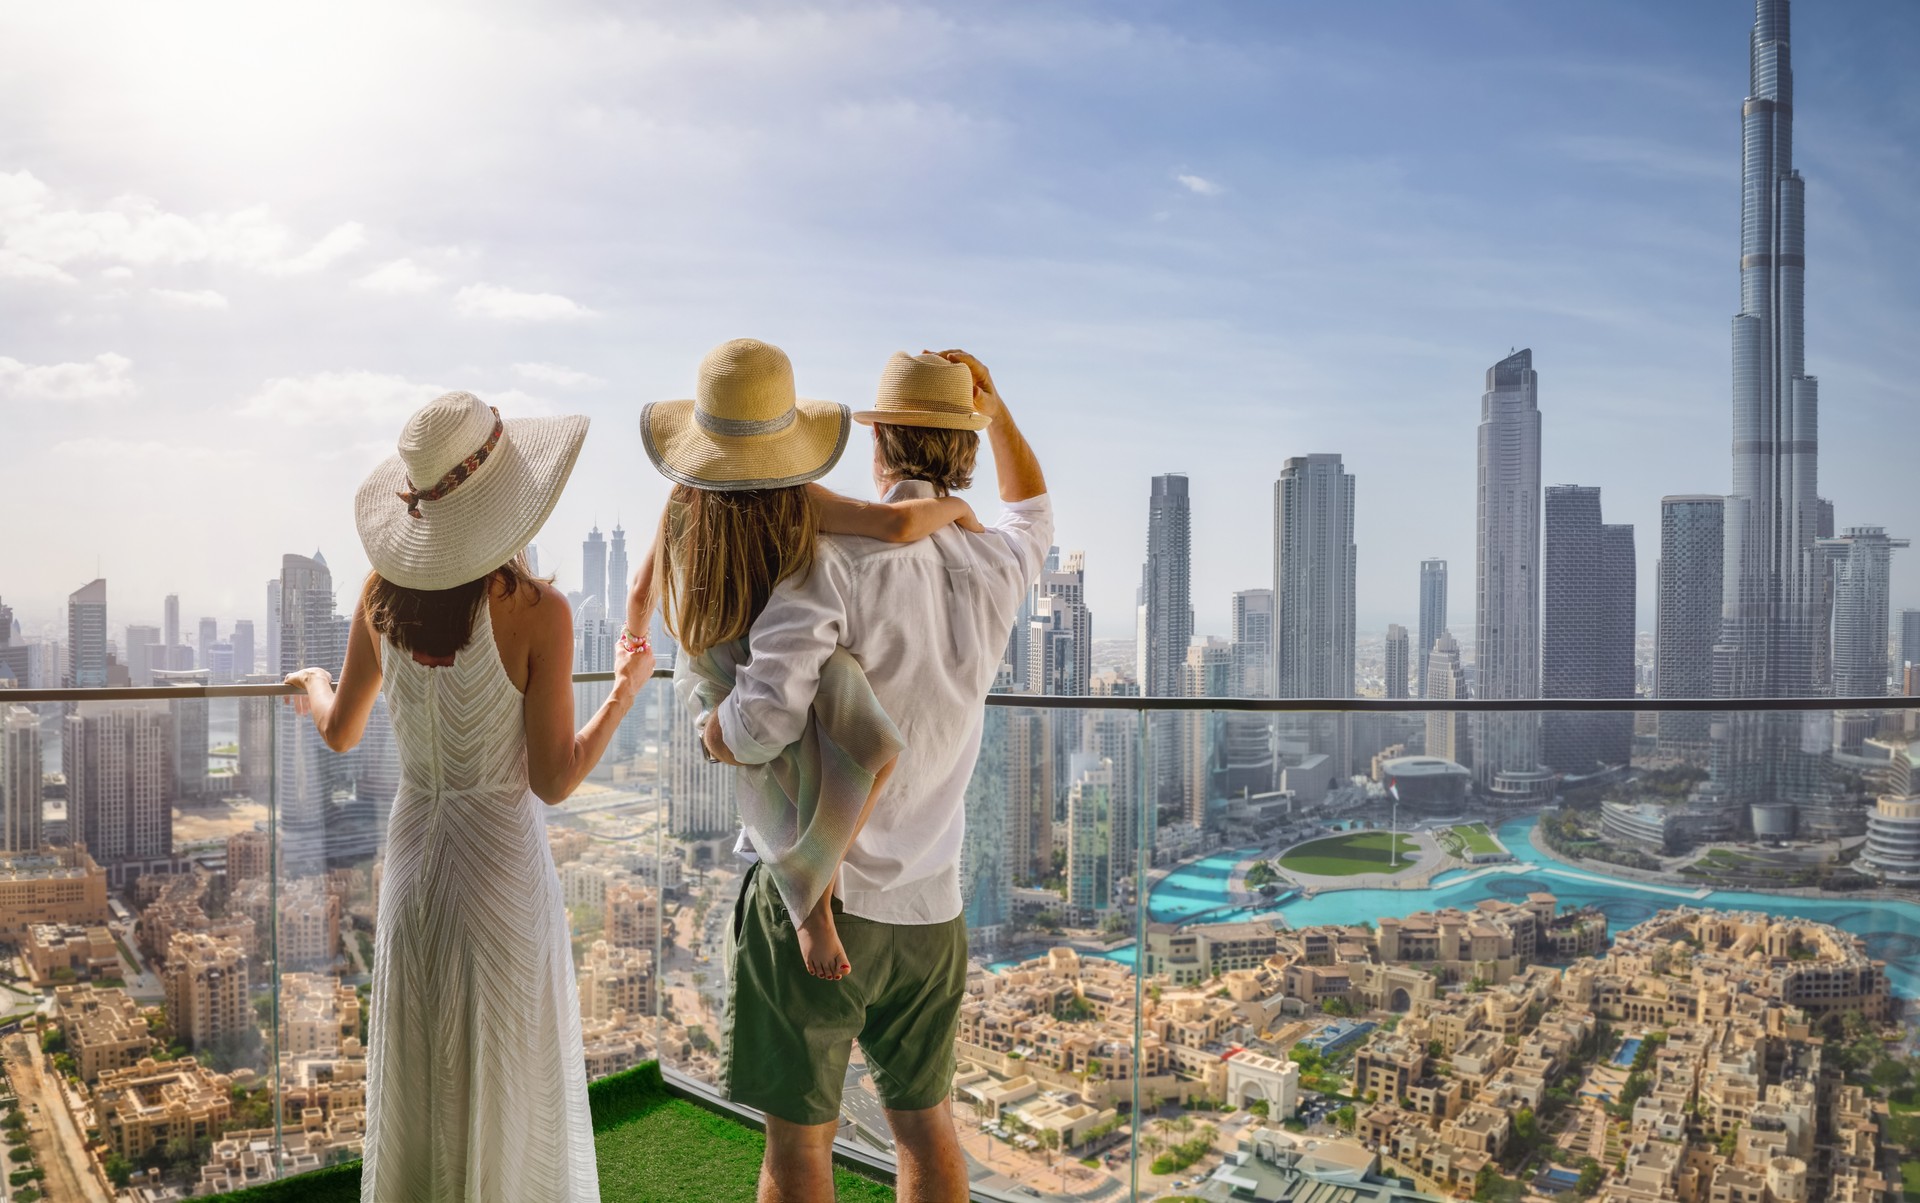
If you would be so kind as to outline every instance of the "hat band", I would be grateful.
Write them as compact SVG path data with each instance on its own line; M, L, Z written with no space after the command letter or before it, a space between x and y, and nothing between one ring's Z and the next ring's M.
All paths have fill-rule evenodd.
M407 509L410 516L416 519L423 517L418 505L422 501L436 501L448 495L485 463L496 447L503 433L504 425L496 407L489 407L495 418L493 429L484 445L448 472L430 489L418 491L409 477L407 481L407 489L396 493L397 497L407 503Z
M793 424L797 417L797 409L791 408L776 418L761 420L729 419L713 415L696 406L694 410L695 423L708 434L726 437L752 437L774 434L784 430Z

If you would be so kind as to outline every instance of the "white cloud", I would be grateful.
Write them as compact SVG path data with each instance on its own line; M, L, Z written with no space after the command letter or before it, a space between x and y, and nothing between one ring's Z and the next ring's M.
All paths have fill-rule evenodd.
M134 273L131 268L121 265L115 265L102 270L100 274L102 278L113 280L123 280L131 278Z
M92 361L34 365L0 356L0 395L23 400L84 401L112 399L131 395L137 390L131 374L132 361L124 356L109 352L96 356Z
M240 413L296 427L338 426L360 435L370 431L397 431L407 418L422 405L451 390L448 386L390 373L352 370L270 379L241 404ZM470 384L452 386L467 389L500 409L504 417L517 418L550 415L554 407L543 398L512 388L496 390Z
M401 375L365 371L349 371L270 379L242 404L241 412L294 426L339 425L354 427L391 424L397 428L415 409L448 390L438 384L415 381Z
M561 365L535 362L513 364L513 371L523 378L564 388L602 386L607 382L599 377Z
M441 284L441 276L417 264L409 258L401 258L385 265L359 278L355 283L360 287L379 292L398 294L419 293L431 290Z
M593 316L593 311L567 297L550 293L530 293L488 283L476 283L461 288L454 297L455 307L463 315L519 322L541 322L570 321Z
M28 170L0 175L0 275L65 282L72 279L65 269L81 262L133 267L211 262L274 275L313 273L358 248L366 239L359 223L342 223L306 248L298 250L296 236L262 205L193 218L168 211L149 198L133 195L118 197L99 209L86 209L65 202Z
M108 463L126 463L151 467L156 464L177 465L185 461L209 461L230 456L230 449L226 452L201 444L89 436L57 442L50 450L54 456L71 458L96 466Z
M179 290L155 288L150 290L154 296L170 304L182 307L216 310L224 310L230 307L225 295L217 291L209 289L191 290Z
M1219 195L1225 189L1217 182L1195 174L1178 173L1174 178L1183 186L1195 194L1206 196Z

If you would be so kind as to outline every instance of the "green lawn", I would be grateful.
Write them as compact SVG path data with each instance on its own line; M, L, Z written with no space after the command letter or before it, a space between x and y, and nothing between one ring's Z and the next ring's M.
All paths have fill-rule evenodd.
M1901 1163L1900 1170L1905 1198L1911 1200L1920 1200L1920 1160L1906 1160Z
M1323 876L1348 876L1369 873L1391 872L1392 841L1397 840L1399 848L1398 864L1401 869L1411 864L1418 845L1409 837L1382 831L1347 833L1297 846L1279 860L1283 868L1300 873Z
M1467 851L1475 853L1498 853L1506 850L1489 831L1485 824L1478 823L1452 827L1451 831L1458 835Z
M589 1085L602 1198L607 1203L694 1203L753 1199L764 1140L760 1133L666 1091L657 1064L649 1063ZM358 1162L219 1197L227 1203L359 1203L361 1182ZM841 1203L889 1203L895 1197L891 1188L841 1168L836 1171L837 1196Z

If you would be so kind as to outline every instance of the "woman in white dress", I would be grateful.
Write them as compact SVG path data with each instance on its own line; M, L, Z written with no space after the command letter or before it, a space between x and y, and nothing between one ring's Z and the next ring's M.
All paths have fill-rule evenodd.
M412 415L392 456L361 485L356 504L359 533L373 568L354 613L341 680L336 688L322 668L289 675L327 746L342 752L357 744L383 683L399 752L401 779L387 832L374 955L363 1201L592 1202L599 1197L567 916L545 832L544 806L563 801L594 767L654 666L644 639L621 638L612 694L577 733L573 726L573 625L565 598L528 571L521 553L557 502L587 430L584 416L504 421L475 396L451 392Z

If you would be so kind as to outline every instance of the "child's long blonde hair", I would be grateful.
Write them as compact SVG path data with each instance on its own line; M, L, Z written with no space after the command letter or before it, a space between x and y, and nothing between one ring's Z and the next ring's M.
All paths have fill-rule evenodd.
M713 647L745 636L767 601L774 586L789 576L803 576L812 568L817 532L816 512L804 486L761 490L715 491L675 485L664 521L654 573L666 628L688 654L698 655Z

